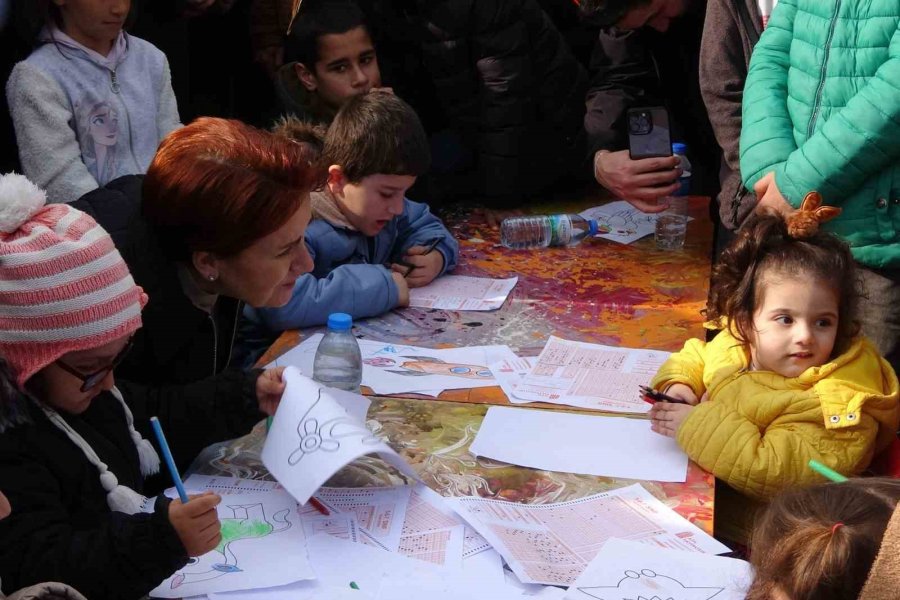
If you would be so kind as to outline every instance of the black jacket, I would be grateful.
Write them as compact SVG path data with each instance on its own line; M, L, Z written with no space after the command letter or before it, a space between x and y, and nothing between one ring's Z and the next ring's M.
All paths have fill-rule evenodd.
M626 113L629 108L663 105L669 109L673 141L687 142L689 149L688 154L693 166L692 193L714 195L718 188L719 150L701 97L698 69L705 3L697 2L693 9L673 21L668 31L662 34L646 26L635 31L619 32L614 29L600 30L590 61L591 80L584 123L591 155L601 149L614 151L628 149Z
M16 398L18 417L5 405L0 413L0 487L11 503L12 514L0 522L0 572L4 587L16 589L44 581L58 581L71 585L89 598L140 598L186 563L188 557L168 518L168 499L157 498L154 513L131 515L110 511L97 469L87 461L84 455L28 398ZM151 390L119 381L120 390L134 415L135 428L147 439L152 440L148 417L158 415L178 463L186 464L206 445L247 432L263 415L257 411L254 388L220 376L214 381L201 381L192 385ZM99 395L82 415L62 415L89 444L122 484L140 493L145 492L136 449L130 437L120 404L108 392Z
M421 58L421 68L430 78L432 98L422 97L421 90L406 90L401 81L409 78L406 72L390 77L400 96L412 103L428 125L448 128L460 135L475 157L477 171L476 194L495 206L520 204L536 188L553 183L564 170L574 171L586 157L583 134L584 100L588 77L546 14L534 0L409 0L388 2L373 0L361 3L380 35L377 40L379 56L389 77L392 62L402 61L406 70L411 60L399 55L398 37L405 40ZM432 103L440 107L438 122L430 115Z

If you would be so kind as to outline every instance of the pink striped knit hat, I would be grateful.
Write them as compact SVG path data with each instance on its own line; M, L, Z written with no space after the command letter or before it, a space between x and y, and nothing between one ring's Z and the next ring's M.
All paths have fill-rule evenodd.
M137 330L141 325L141 310L148 298L136 284L110 237L90 216L65 204L46 204L46 194L23 176L11 173L0 177L0 353L15 370L20 388L34 374L67 353L101 346Z

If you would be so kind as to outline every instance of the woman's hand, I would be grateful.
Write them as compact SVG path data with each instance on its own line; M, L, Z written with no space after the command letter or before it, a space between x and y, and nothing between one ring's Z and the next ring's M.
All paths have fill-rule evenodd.
M285 367L277 367L265 370L258 378L256 384L256 393L260 411L269 416L274 416L284 391L285 387L282 377Z

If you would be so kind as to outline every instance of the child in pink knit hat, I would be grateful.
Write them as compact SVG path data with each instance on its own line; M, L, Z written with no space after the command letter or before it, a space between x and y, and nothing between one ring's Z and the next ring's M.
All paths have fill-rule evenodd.
M90 217L64 204L45 205L45 194L20 174L0 176L0 481L13 510L0 524L0 579L14 590L47 580L69 584L91 598L141 598L190 559L214 548L221 539L216 508L220 498L212 493L193 498L186 504L159 496L153 502L142 495L144 478L159 470L159 456L147 439L150 416L157 414L168 431L173 453L181 458L210 443L245 433L264 416L261 405L272 413L278 399L236 386L226 390L214 381L202 381L189 386L149 389L114 381L113 370L128 351L132 335L141 325L141 309L148 300L131 276L108 234ZM259 378L271 380L269 389L279 391L280 373L272 370Z

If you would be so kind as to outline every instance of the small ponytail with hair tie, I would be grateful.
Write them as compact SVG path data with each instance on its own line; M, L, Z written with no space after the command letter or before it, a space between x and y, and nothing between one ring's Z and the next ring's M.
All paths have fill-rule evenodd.
M844 523L840 522L837 522L832 526L831 531L831 535L833 536L838 529L844 526Z
M812 191L807 194L801 204L800 208L786 217L787 231L789 236L796 239L810 238L816 234L821 224L833 219L842 213L842 209L838 207L822 206L822 197L818 192Z

